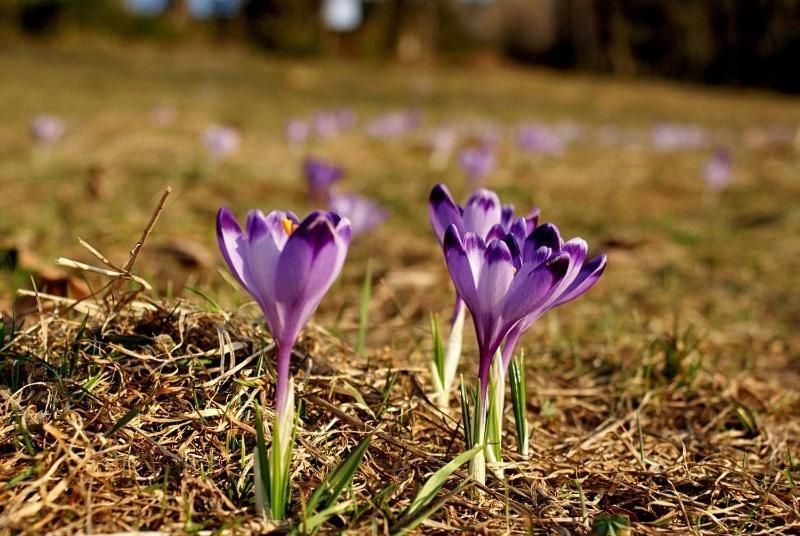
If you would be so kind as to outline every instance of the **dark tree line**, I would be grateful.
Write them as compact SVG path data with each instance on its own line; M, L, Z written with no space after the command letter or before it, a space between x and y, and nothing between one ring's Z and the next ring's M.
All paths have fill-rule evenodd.
M187 34L208 31L217 38L247 40L263 48L292 54L347 54L357 56L398 56L407 61L429 58L458 59L478 50L495 50L515 60L605 72L665 77L721 84L764 86L800 93L800 0L483 0L364 0L364 22L358 30L346 35L334 35L324 29L319 16L321 0L245 0L241 11L235 19L193 23L187 13L186 0L171 0L167 13L156 19L144 20L124 12L121 0L0 0L0 27L14 27L33 34L50 33L65 25L76 24L140 36L179 38Z

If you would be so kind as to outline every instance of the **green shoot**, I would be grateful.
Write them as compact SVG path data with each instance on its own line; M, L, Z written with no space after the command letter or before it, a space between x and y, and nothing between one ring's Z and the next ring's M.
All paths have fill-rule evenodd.
M296 530L300 530L304 533L314 532L329 518L340 513L352 504L352 501L335 504L341 494L350 484L370 444L372 437L371 433L361 441L347 456L344 461L334 467L312 495L305 507L304 514L304 519Z
M422 510L431 503L448 478L462 465L470 461L483 450L484 445L480 444L462 453L431 475L415 496L410 505L405 509L397 523L390 531L394 534L402 534L411 530L432 514L433 510Z
M367 328L369 311L369 304L371 299L372 281L371 265L369 261L367 263L366 272L362 286L361 291L359 313L359 327L355 350L356 355L360 356L364 355Z
M510 387L515 423L518 451L522 456L529 456L529 424L527 418L527 389L525 373L524 357L524 353L520 352L518 356L512 357L509 366L509 375Z

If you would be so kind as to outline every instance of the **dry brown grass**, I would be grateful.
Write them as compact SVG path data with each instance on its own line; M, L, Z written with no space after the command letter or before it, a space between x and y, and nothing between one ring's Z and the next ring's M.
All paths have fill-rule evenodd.
M0 481L7 482L0 493L0 525L6 533L108 533L144 530L167 532L224 531L253 534L270 528L254 510L251 477L254 436L252 404L267 404L271 396L271 340L260 326L223 314L203 311L184 303L158 304L143 312L126 311L107 323L97 316L85 320L60 308L32 320L4 345L3 374L21 387L2 390ZM485 495L457 494L422 527L428 533L443 533L459 528L481 532L566 530L584 533L603 512L629 514L636 533L721 532L793 534L799 529L797 467L789 468L787 454L800 448L797 392L777 392L773 386L747 374L731 377L705 370L661 382L664 352L653 354L655 385L628 377L625 371L577 373L536 373L534 394L555 404L559 413L535 422L530 460L509 453L506 484L490 478ZM439 413L425 398L425 372L371 365L315 325L305 331L295 357L304 408L294 464L293 518L333 464L370 431L378 430L350 491L361 516L349 512L327 527L344 527L356 534L371 530L384 534L425 477L464 448L455 422ZM371 499L390 483L397 488L379 504ZM139 412L123 425L126 414L135 408ZM532 369L547 370L547 363L537 361ZM449 489L466 477L452 477ZM545 415L541 403L531 409Z
M249 208L310 210L299 171L303 153L290 151L281 139L281 124L292 115L308 115L320 107L350 105L363 117L401 106L420 106L432 124L497 119L511 126L525 120L578 120L591 130L610 122L646 135L653 121L696 121L732 147L735 179L713 207L705 202L699 171L709 151L670 153L577 142L562 158L527 158L507 139L490 186L522 210L535 204L569 236L580 235L611 260L602 280L585 298L546 315L525 340L533 456L525 461L514 454L512 412L506 412L508 484L490 479L483 495L453 491L464 475L453 477L439 496L448 502L421 527L424 532L588 533L603 514L628 514L636 534L681 533L797 534L800 530L800 474L799 313L800 257L799 148L789 143L749 147L747 130L800 122L800 102L787 97L496 68L486 72L285 62L231 51L103 47L96 51L61 45L45 49L22 46L0 57L0 70L17 74L0 79L0 229L3 249L13 246L37 260L0 273L0 308L22 311L13 330L6 314L0 339L0 534L228 531L253 534L270 528L255 514L251 477L255 403L271 406L271 340L243 291L227 283L214 250L213 213L223 203L240 215ZM462 201L469 191L456 164L432 172L420 136L383 144L353 133L308 148L347 167L344 189L375 197L394 212L383 228L354 242L343 273L296 348L295 368L304 409L296 454L292 519L333 464L370 431L378 430L349 492L357 505L325 527L325 532L386 533L426 476L464 449L456 419L443 416L429 404L430 312L448 312L453 292L425 215L424 202L432 183L443 179ZM113 260L125 258L168 180L176 190L135 267L156 290L147 293L127 278L111 293L107 276L87 275L94 299L36 295L21 307L14 294L57 255L103 265L73 238L83 236ZM243 131L243 148L214 173L205 173L199 135L209 122L233 122ZM32 161L35 149L23 134L32 113L61 113L71 128L44 166ZM369 260L374 278L366 353L359 357L350 349L358 327L359 289ZM190 240L211 259L187 271L169 252L169 243ZM153 106L175 104L179 118L172 128L156 129L146 119ZM468 327L462 364L466 378L473 378L474 344ZM221 307L188 293L177 295L181 286L199 288ZM390 484L396 488L380 502L373 498Z
M0 527L4 533L36 534L117 533L140 531L244 534L287 529L300 521L302 506L334 465L369 432L375 435L348 494L355 505L328 523L325 531L392 533L401 511L427 476L463 449L458 422L438 411L426 397L427 371L393 366L397 355L374 355L372 361L357 357L347 345L314 324L306 330L296 349L294 373L303 410L294 458L292 518L282 526L268 523L254 509L252 469L255 440L253 405L268 407L272 392L272 340L259 324L222 311L208 312L182 301L168 304L147 299L131 277L115 276L92 299L78 300L36 295L39 313L4 327L0 427ZM628 515L637 534L729 532L791 534L800 529L792 452L800 448L800 398L750 374L724 375L702 367L698 356L720 350L686 332L676 332L643 346L626 348L642 355L645 364L632 371L624 367L558 372L559 357L545 352L528 367L536 371L533 410L541 416L534 425L532 454L527 460L508 452L505 482L491 478L479 493L442 491L442 508L421 525L426 534L468 530L483 533L567 532L588 533L594 521L612 513ZM109 266L127 275L156 218L152 220L123 267ZM458 471L447 485L451 489L468 478ZM135 290L123 291L126 278Z

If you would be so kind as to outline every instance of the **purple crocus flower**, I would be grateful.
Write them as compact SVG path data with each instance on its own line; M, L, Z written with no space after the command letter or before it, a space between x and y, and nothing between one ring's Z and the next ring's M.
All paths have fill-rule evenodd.
M421 125L422 121L422 113L417 110L407 110L405 111L394 111L373 119L365 126L365 132L367 136L375 138L395 138L406 134Z
M291 119L286 123L285 130L285 139L292 144L300 144L306 142L310 133L310 127L307 121L302 119Z
M45 144L53 143L57 141L64 135L66 128L63 122L57 117L49 115L39 115L32 119L30 125L30 132L35 141Z
M237 151L240 144L240 136L237 130L233 127L218 125L210 125L203 134L203 141L212 158L216 161L220 161L225 159Z
M303 168L309 188L309 196L312 201L321 202L325 201L329 196L332 185L341 179L344 173L343 168L314 157L307 157L303 164Z
M503 235L510 230L512 224L515 220L513 205L501 205L499 198L495 192L482 188L476 190L469 198L467 202L463 207L455 203L447 187L443 184L437 184L431 191L429 198L429 216L431 224L439 242L443 244L445 231L451 224L455 224L457 229L462 236L468 232L474 233L484 240L489 239L489 233L499 225L503 231ZM538 208L534 208L524 217L527 234L536 227L540 212Z
M473 234L483 240L502 238L510 229L514 216L514 208L510 205L501 205L497 193L484 189L479 189L474 192L463 207L456 204L446 187L442 184L438 184L432 189L429 199L429 213L431 224L438 240L443 246L446 232L449 227L454 227L460 235ZM455 302L453 318L448 339L444 365L437 373L442 381L436 387L439 406L446 411L448 406L450 388L455 379L456 370L460 359L463 327L465 313L462 298L458 295ZM525 218L521 218L526 232L532 231L538 222L539 210L534 208Z
M651 131L651 135L652 141L656 148L662 151L669 151L685 149L697 149L706 147L708 143L708 131L699 125L691 124L669 123L659 123L654 125Z
M718 192L724 189L730 183L731 177L731 159L730 152L726 149L722 148L718 148L711 157L704 167L704 175L708 188L713 191Z
M555 287L550 295L527 314L509 331L502 353L504 373L507 368L519 339L533 324L536 320L548 311L578 297L590 289L602 275L607 261L606 255L601 255L587 262L586 258L588 249L587 243L581 238L574 238L565 242L561 238L558 228L550 223L540 225L531 232L527 231L527 224L520 218L512 226L505 240L519 258L523 271L526 264L537 264L548 259L567 256L567 267L564 275Z
M314 133L321 138L325 139L337 136L340 132L340 122L336 111L327 110L323 110L314 115L312 121Z
M471 184L480 184L496 167L496 154L494 149L490 146L486 144L469 147L462 150L459 155L459 163L466 173Z
M457 290L470 312L473 319L479 350L479 386L480 418L485 420L485 413L490 369L494 355L515 325L547 303L554 291L558 289L570 266L570 258L566 252L554 253L548 249L530 252L524 263L514 241L495 238L485 241L477 234L468 232L462 237L454 223L446 229L443 248L448 269Z
M547 125L541 124L529 124L520 128L518 135L518 142L521 148L526 151L532 153L537 154L558 156L563 154L566 142L563 136L555 129Z
M350 222L337 214L328 212L313 212L301 222L292 212L274 211L265 216L260 210L252 210L248 214L244 233L229 208L221 208L217 216L217 238L222 255L236 279L253 297L261 308L276 344L277 354L275 406L277 414L281 416L286 408L288 394L289 368L292 347L297 337L340 272L348 250L351 236Z
M351 231L353 237L371 230L383 223L388 216L388 210L384 209L374 201L360 195L343 193L331 192L329 199L329 209L348 219L351 224Z

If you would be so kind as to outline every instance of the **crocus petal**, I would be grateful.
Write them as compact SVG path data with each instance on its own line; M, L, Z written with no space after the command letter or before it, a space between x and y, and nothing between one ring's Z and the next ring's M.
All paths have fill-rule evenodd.
M444 184L437 184L431 191L428 204L430 221L434 231L440 243L443 243L446 229L453 223L460 229L462 225L462 210L454 201L448 190Z
M274 303L275 287L275 276L279 257L288 239L288 232L283 223L286 218L286 214L276 210L265 216L260 210L253 210L248 213L247 223L248 257L248 266L253 288L251 292L256 293L270 329L274 333L280 329L281 321Z
M528 236L523 247L523 258L525 263L529 262L541 247L547 247L556 252L561 251L563 244L558 228L552 224L546 223L535 228L533 232Z
M528 230L528 224L525 218L520 217L515 220L510 225L508 229L508 234L513 237L514 241L515 241L520 252L522 251L526 239L530 233Z
M463 217L464 231L473 232L484 239L495 224L500 224L502 220L502 210L497 193L482 188L475 191L469 199L464 208Z
M549 297L557 285L564 276L569 266L569 256L565 254L560 254L538 265L523 265L522 269L514 279L508 291L508 298L505 303L502 314L504 321L509 324L509 329L521 319L537 310Z
M567 289L563 291L553 307L561 305L574 299L586 292L595 284L602 274L605 269L607 261L606 255L601 255L584 264L579 273Z
M529 234L537 227L540 216L540 210L538 207L534 207L525 217L526 224L527 230L527 234Z
M512 260L512 254L504 241L495 240L487 246L484 257L484 265L479 275L477 290L482 309L489 312L494 316L499 316L502 302L514 277L515 270Z
M344 218L320 212L315 212L308 216L292 234L278 260L274 277L276 307L280 316L281 325L274 335L284 341L294 339L316 308L325 293L341 271L348 245L342 237L346 236L349 241L349 225Z
M227 207L223 207L218 211L217 218L217 237L220 250L226 263L237 280L243 287L252 293L250 289L251 280L247 264L247 242L238 223L232 213Z
M504 229L508 229L514 221L514 206L510 204L502 205L501 216L501 224Z
M464 300L468 308L472 311L477 304L477 280L483 255L482 241L473 234L468 237L469 254L455 224L450 224L445 233L443 246L446 263L458 295ZM477 273L472 272L474 265Z

